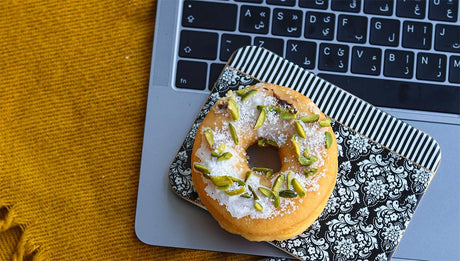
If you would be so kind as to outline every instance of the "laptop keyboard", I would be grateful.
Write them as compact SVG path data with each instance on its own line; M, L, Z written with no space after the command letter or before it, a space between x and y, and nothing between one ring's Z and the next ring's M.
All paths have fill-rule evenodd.
M178 46L175 86L179 89L189 89L209 91L232 53L241 46L256 45L268 49L377 106L443 112L460 114L460 39L459 0L383 0L377 1L335 0L222 0L220 1L184 1L180 21L180 34Z

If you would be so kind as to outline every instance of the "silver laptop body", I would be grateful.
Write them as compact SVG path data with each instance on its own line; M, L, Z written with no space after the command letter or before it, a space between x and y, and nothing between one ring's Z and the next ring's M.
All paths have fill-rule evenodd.
M264 242L250 242L239 236L230 234L221 229L215 220L204 210L182 199L171 191L168 180L168 171L172 161L208 95L209 91L179 89L175 87L175 77L179 48L178 39L180 35L182 4L180 0L158 0L155 27L155 31L145 125L135 225L135 230L139 239L146 244L169 247L186 248L266 256L289 257L290 255ZM424 196L393 257L394 260L460 260L460 191L460 172L457 164L460 160L460 115L456 114L388 108L380 108L385 111L434 137L442 148L442 158L440 166L433 180Z

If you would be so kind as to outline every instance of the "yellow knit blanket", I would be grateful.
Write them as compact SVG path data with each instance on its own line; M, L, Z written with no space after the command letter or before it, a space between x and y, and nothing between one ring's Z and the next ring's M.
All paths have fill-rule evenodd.
M44 0L2 0L0 6L0 260L232 260L252 260L256 257L198 251L172 249L145 245L135 237L134 222L147 90L148 86L156 4L154 0L90 0L84 1Z

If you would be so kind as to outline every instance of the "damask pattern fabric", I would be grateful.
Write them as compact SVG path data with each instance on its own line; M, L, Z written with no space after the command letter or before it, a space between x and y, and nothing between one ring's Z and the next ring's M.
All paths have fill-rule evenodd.
M336 185L322 214L306 231L294 238L282 241L275 241L271 243L281 249L303 260L377 260L381 261L389 259L392 255L415 211L417 205L432 177L433 173L417 164L379 144L347 126L332 120L331 125L337 138L339 170ZM230 90L237 90L256 83L260 81L236 68L227 66L219 79L213 92L208 98L181 147L170 169L170 183L173 190L186 200L199 205L202 204L193 186L190 167L191 154L194 138L199 125L213 105ZM320 88L313 85L308 88Z

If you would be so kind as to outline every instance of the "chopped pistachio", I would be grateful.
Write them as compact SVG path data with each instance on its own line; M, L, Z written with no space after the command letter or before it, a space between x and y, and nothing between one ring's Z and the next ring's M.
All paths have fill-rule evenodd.
M274 146L272 147L280 148L280 147L276 142L276 141L268 139L259 139L258 142L258 146L261 147Z
M302 155L306 158L308 158L310 155L310 150L307 148L306 147L303 151Z
M304 129L300 122L299 121L295 121L295 128L298 135L302 138L306 138L306 134Z
M232 181L237 183L241 186L244 186L245 185L245 181L242 180L236 177L230 176L228 176Z
M267 106L263 105L256 105L256 109L260 111L264 109L265 108L267 108Z
M259 202L255 201L254 204L254 206L257 211L262 212L263 211L263 207Z
M297 114L297 110L292 104L282 103L280 104L275 106L276 109L280 112L289 112L293 114Z
M328 118L326 118L326 119L319 122L319 125L322 127L329 127L331 122L332 121Z
M275 208L278 208L280 204L280 199L279 194L276 190L276 192L273 192L274 201L273 202Z
M247 182L250 177L253 173L253 171L249 170L246 172L246 176L244 181Z
M281 188L285 180L285 176L286 175L282 174L278 176L275 181L273 185L272 190L278 192Z
M298 119L306 123L311 123L317 121L319 118L319 114L311 114L313 115L309 115L301 117Z
M300 156L298 158L299 163L304 166L308 165L308 161L307 158Z
M221 156L225 149L225 145L223 142L218 148L211 152L211 156L216 157Z
M258 190L265 196L269 198L272 197L273 194L272 191L264 187L258 187Z
M257 167L252 167L252 170L255 171L260 172L264 172L264 173L269 170L269 168Z
M259 139L258 142L258 146L261 147L265 147L269 144L267 144L267 140L265 139Z
M291 139L291 142L294 147L295 152L297 156L300 156L300 146L299 141L298 143L296 139L297 135L295 134L294 134Z
M309 177L317 173L318 171L318 169L316 168L310 168L305 170L304 171L304 175L307 177Z
M318 159L318 157L313 155L308 158L310 162L311 160L312 162L312 163L317 161Z
M244 93L240 95L241 94L238 94L238 91L242 91L240 90L239 90L236 92L239 96L241 96L241 101L244 101L253 95L257 92L259 91L256 89L249 89L244 92Z
M248 185L249 190L251 191L255 200L259 200L259 198L256 192L252 187L253 186Z
M224 191L227 191L230 187L230 185L225 185L223 186L217 186L217 189Z
M273 173L273 169L269 168L257 167L253 167L252 170L258 172L264 173L267 177L270 177Z
M281 111L280 114L280 118L285 119L295 119L297 115L294 113L292 113L288 111Z
M304 166L308 166L312 164L318 160L319 159L315 156L311 156L307 158L305 158L301 156L299 156L298 159L299 163Z
M218 187L229 186L233 184L233 181L228 177L230 176L211 176L210 178L213 183Z
M238 96L242 96L249 90L245 88L241 88L243 89L236 90L235 92Z
M210 174L210 172L211 172L209 168L205 167L205 166L198 163L194 163L194 169L206 175Z
M267 112L265 107L264 106L261 110L257 120L254 126L254 129L257 129L261 127L264 123L266 118L266 114Z
M286 180L287 188L288 189L290 189L292 180L292 172L288 172Z
M294 190L299 196L300 197L304 197L306 193L305 190L300 183L295 177L292 181L292 183Z
M233 98L229 98L228 101L228 109L231 116L234 121L239 119L239 108L236 102Z
M269 178L274 174L273 170L270 169L270 170L266 172L266 177Z
M252 195L246 192L242 194L239 196L246 198L252 198Z
M217 161L221 161L230 159L233 156L231 152L224 152L224 153L219 156L218 155Z
M213 133L211 129L206 129L204 132L205 137L210 147L212 147L213 143Z
M238 145L239 143L239 141L237 133L235 128L232 123L229 123L229 129L230 133L235 145Z
M325 132L325 145L326 149L330 147L332 144L333 139L331 133L329 132Z
M295 191L289 190L283 190L279 191L279 193L280 198L281 197L288 198L294 198L298 195L297 194Z
M271 107L269 106L265 106L267 110L268 111L269 111L273 112L277 114L280 113L281 108L280 110L279 106Z
M237 189L229 191L227 190L225 193L228 195L233 196L242 194L245 190L245 188L246 187L242 186Z

